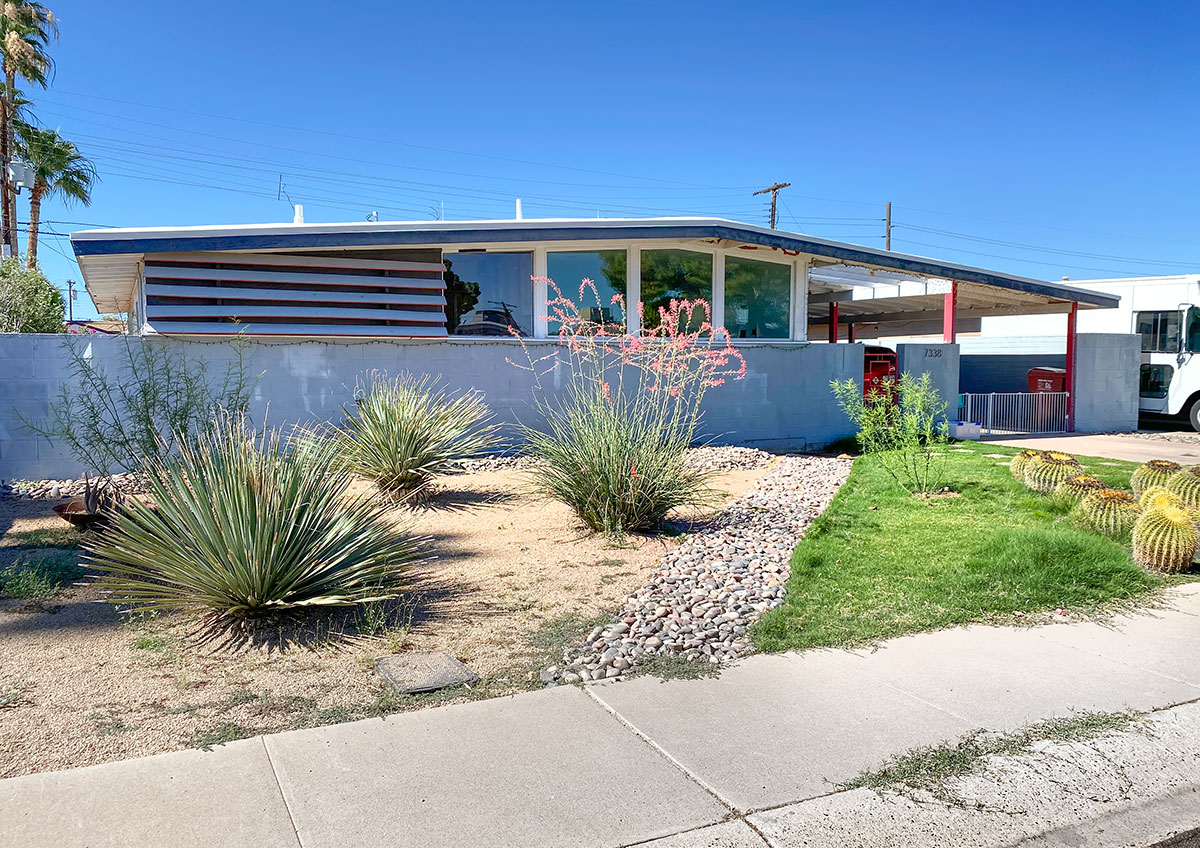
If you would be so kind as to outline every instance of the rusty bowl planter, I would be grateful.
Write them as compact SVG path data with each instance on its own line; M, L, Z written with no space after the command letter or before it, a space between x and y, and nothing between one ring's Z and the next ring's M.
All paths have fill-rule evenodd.
M72 501L67 503L53 506L53 511L63 519L74 526L82 530L89 529L103 518L101 513L89 512L82 501Z

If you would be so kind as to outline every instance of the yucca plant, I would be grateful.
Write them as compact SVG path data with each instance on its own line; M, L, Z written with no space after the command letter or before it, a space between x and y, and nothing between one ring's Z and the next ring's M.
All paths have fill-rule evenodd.
M1200 536L1192 514L1186 510L1172 505L1162 505L1144 511L1135 524L1132 533L1132 548L1134 560L1144 567L1167 574L1181 572L1190 565L1200 545Z
M1044 451L1030 461L1024 473L1024 480L1027 486L1034 491L1042 493L1053 492L1058 484L1069 477L1079 474L1083 468L1071 454L1055 451Z
M328 431L337 461L356 474L374 481L381 490L402 499L410 497L428 485L435 476L462 472L462 461L477 456L497 445L496 426L487 424L492 415L478 392L454 394L442 387L436 378L407 375L392 379L377 375L371 375L360 382L356 390L357 402L354 408L346 408L344 425Z
M1097 477L1087 474L1075 474L1065 479L1056 486L1054 492L1055 499L1064 504L1073 506L1083 499L1087 494L1100 489L1107 488L1106 484Z
M1137 501L1131 493L1113 489L1098 489L1084 497L1072 513L1077 523L1086 528L1116 539L1123 539L1127 538L1141 511Z
M304 461L298 461L292 447L275 432L255 436L241 420L223 416L207 434L180 444L177 454L149 464L145 472L147 494L153 506L131 498L87 549L87 563L101 573L99 584L111 593L113 602L145 609L171 609L210 614L214 621L248 619L286 610L356 604L398 595L405 568L420 557L423 542L400 533L387 519L385 507L363 496L348 496L351 471L317 455L314 446Z
M1010 472L1015 479L1023 483L1025 482L1024 476L1026 471L1032 460L1036 458L1040 452L1032 449L1024 449L1017 453L1012 459L1010 463Z
M1150 460L1137 468L1132 474L1130 483L1134 494L1140 496L1145 490L1155 486L1165 486L1171 477L1182 470L1182 466L1177 463L1167 460Z
M1166 483L1166 488L1180 498L1186 507L1193 509L1200 509L1200 466L1191 466L1181 470L1169 478Z

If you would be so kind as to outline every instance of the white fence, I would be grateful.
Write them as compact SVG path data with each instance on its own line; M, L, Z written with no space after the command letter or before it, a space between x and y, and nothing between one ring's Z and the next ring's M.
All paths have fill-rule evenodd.
M1068 392L1042 392L1038 393L973 393L959 394L958 420L979 423L984 434L1060 433L1068 431Z

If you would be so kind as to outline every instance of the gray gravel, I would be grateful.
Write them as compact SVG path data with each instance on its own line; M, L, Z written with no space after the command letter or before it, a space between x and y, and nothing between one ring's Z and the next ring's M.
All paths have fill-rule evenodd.
M624 675L648 654L675 654L690 662L720 663L752 653L753 647L746 630L762 612L782 604L793 549L813 519L823 512L850 472L851 460L814 456L786 456L757 485L727 508L707 527L689 536L681 545L666 553L647 583L627 598L621 615L609 625L595 628L583 645L564 654L563 665L547 669L542 678L550 684L605 679Z
M775 454L755 448L735 446L708 446L689 449L686 455L688 462L696 467L714 471L745 470L753 470L765 467L775 459ZM534 463L534 458L526 456L513 454L487 456L464 461L463 466L467 473L530 468Z

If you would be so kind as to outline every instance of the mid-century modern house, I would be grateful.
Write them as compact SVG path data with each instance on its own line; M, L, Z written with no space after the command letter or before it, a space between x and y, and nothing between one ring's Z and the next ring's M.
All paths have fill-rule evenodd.
M127 312L130 337L96 336L89 342L94 364L118 367L121 344L171 344L216 361L227 354L234 333L249 339L250 367L262 375L253 401L276 423L341 415L358 375L370 369L438 374L453 387L481 389L500 421L532 415L529 375L509 363L521 354L513 331L533 347L554 346L557 327L547 319L546 276L570 295L585 276L595 281L601 296L590 308L598 320L608 320L616 292L645 307L627 317L629 333L658 320L657 308L675 298L706 298L747 359L747 378L712 391L705 400L707 434L723 442L818 446L849 434L849 425L829 393L830 379L863 378L865 347L855 339L936 333L932 342L897 346L899 370L931 372L954 415L959 390L956 333L977 330L983 316L1059 314L1073 346L1077 310L1117 307L1120 298L1067 285L719 219L616 219L310 223L88 230L70 236L88 291L100 312ZM1136 385L1137 360L1100 366L1113 343L1090 343L1084 335L1071 352L1065 401L1113 394L1088 388L1128 371ZM43 336L8 355L29 359L35 374L44 369L48 385L29 386L42 398L62 389L59 342ZM51 476L66 465L65 451L39 448L36 461L13 469L2 455L0 473ZM1092 404L1078 411L1079 429L1114 427Z

